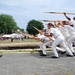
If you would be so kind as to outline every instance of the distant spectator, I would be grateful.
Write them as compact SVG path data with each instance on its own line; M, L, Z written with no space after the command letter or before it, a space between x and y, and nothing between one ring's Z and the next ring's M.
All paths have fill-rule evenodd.
M4 35L4 40L6 40L6 37Z
M14 37L12 35L11 40L12 43L14 38Z
M23 35L21 38L22 42L24 39Z
M5 38L1 37L1 41L5 40L3 39Z

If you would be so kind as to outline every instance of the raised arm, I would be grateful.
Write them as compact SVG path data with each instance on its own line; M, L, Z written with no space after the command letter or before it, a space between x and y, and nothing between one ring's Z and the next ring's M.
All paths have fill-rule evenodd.
M64 11L64 15L70 22L71 19L67 16L65 12Z
M55 28L58 27L58 26L54 20L54 26Z

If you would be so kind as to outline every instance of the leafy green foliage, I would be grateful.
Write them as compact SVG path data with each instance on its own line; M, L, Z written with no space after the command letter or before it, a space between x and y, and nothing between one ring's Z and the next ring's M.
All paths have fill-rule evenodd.
M12 16L11 15L1 14L0 17L0 33L8 33L6 34L11 33L13 32L19 28L16 23Z
M35 20L31 20L30 22L29 20L26 31L30 34L35 35L39 33L35 28L34 30L34 27L39 28L37 29L42 30L44 27L43 23Z

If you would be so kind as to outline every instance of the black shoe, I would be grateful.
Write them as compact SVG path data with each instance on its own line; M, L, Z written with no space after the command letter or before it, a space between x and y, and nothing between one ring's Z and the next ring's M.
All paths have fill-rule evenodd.
M68 55L70 54L66 55L68 57L73 57L73 55Z
M57 53L61 53L61 51L57 51Z
M48 56L46 54L42 54L39 56Z
M42 50L37 51L40 52L42 52Z
M60 52L61 54L65 54L66 52L65 50L64 52Z
M60 57L53 56L50 58L58 58Z
M3 55L0 55L1 58Z
M74 57L75 56L75 52L73 52Z

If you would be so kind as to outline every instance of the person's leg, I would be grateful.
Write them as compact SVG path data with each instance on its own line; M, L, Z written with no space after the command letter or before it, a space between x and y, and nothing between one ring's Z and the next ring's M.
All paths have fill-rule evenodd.
M57 54L56 46L60 43L61 39L59 38L55 39L55 40L52 44L52 50L54 54L55 57L59 57L58 52Z
M57 51L64 52L66 51L64 49L60 47L56 47Z
M42 45L42 50L43 54L47 55L46 54L46 46L44 42Z
M52 40L48 41L47 42L45 45L49 47L51 47L53 42Z
M46 56L46 47L44 43L42 42L40 43L40 47L41 53L40 51L40 56Z
M52 43L52 41L48 40L50 41L48 41L44 43L42 43L42 46L41 44L43 54L47 55L46 54L46 46L53 44Z
M73 36L72 38L71 36L68 41L68 46L72 53L74 52L72 45L72 43L74 40Z
M42 47L43 42L40 42L39 44L41 52L43 48Z
M65 41L62 41L61 46L66 50L69 55L73 56L73 55L71 51L64 42Z

